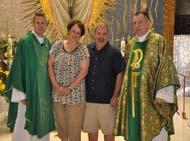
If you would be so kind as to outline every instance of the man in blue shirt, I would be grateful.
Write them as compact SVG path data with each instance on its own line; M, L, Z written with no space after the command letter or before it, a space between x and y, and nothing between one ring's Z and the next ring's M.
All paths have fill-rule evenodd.
M88 45L90 56L90 64L88 74L86 80L86 86L87 102L83 126L83 130L88 133L89 141L98 141L98 131L100 127L104 135L104 141L114 141L114 136L112 135L115 117L115 109L117 105L117 98L119 94L122 81L123 77L124 66L124 62L121 54L119 49L109 44L108 39L108 27L104 24L99 24L96 28L94 37L95 43Z

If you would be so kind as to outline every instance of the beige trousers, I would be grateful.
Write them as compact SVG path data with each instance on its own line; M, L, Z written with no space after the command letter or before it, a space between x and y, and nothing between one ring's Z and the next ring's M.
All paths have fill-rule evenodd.
M63 141L70 139L68 140L70 141L81 141L81 131L83 118L85 107L85 103L83 103L72 105L68 105L57 103L54 102L54 111L56 119L57 129L58 133L58 137Z

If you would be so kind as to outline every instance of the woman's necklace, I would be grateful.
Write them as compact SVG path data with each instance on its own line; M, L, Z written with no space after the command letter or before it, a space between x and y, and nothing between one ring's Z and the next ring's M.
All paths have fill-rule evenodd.
M78 47L77 46L76 44L71 44L73 45L68 44L68 42L65 42L63 47L66 52L65 56L66 55L67 64L70 65L72 61L73 55L74 50Z
M64 47L66 51L66 52L70 53L74 51L79 45L78 43L69 43L67 42L69 41L65 42Z

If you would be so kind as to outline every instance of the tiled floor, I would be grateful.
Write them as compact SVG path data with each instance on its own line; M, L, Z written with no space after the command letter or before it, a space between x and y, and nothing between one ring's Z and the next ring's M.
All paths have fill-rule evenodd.
M7 128L1 128L0 131L0 141L11 141L11 134L9 133ZM60 141L56 136L56 132L52 132L50 136L51 140L50 138L50 141ZM88 138L86 133L82 133L82 137L81 141L88 141ZM103 136L100 131L99 140L99 141L103 141ZM123 141L123 138L121 137L116 137L116 141Z
M186 97L186 115L188 119L184 120L181 115L182 109L182 97L178 97L179 103L179 114L175 114L174 119L175 133L176 134L171 136L171 141L190 141L190 97ZM0 141L11 141L11 135L8 131L8 129L3 126L0 126ZM55 138L56 132L52 132L51 135L51 141L60 141L56 136ZM88 141L87 135L86 133L82 133L82 141ZM103 136L100 131L99 141L103 141ZM118 137L117 136L116 141L123 141L123 139L122 137ZM1 111L1 107L0 109Z
M190 141L190 97L186 97L185 104L185 109L186 109L185 111L187 119L183 119L182 116L182 106L183 108L182 97L180 96L178 96L178 100L179 110L178 109L179 115L177 113L174 117L174 122L175 134L171 136L171 141Z

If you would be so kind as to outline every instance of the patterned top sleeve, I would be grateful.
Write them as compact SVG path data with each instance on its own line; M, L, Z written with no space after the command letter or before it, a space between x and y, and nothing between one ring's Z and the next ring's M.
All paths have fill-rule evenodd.
M54 56L58 56L56 55L61 51L59 50L63 47L64 43L63 40L58 40L60 41L56 41L53 45L51 49L49 54Z
M81 54L81 61L84 60L89 60L90 58L89 52L86 46L82 45L81 46L80 50Z

